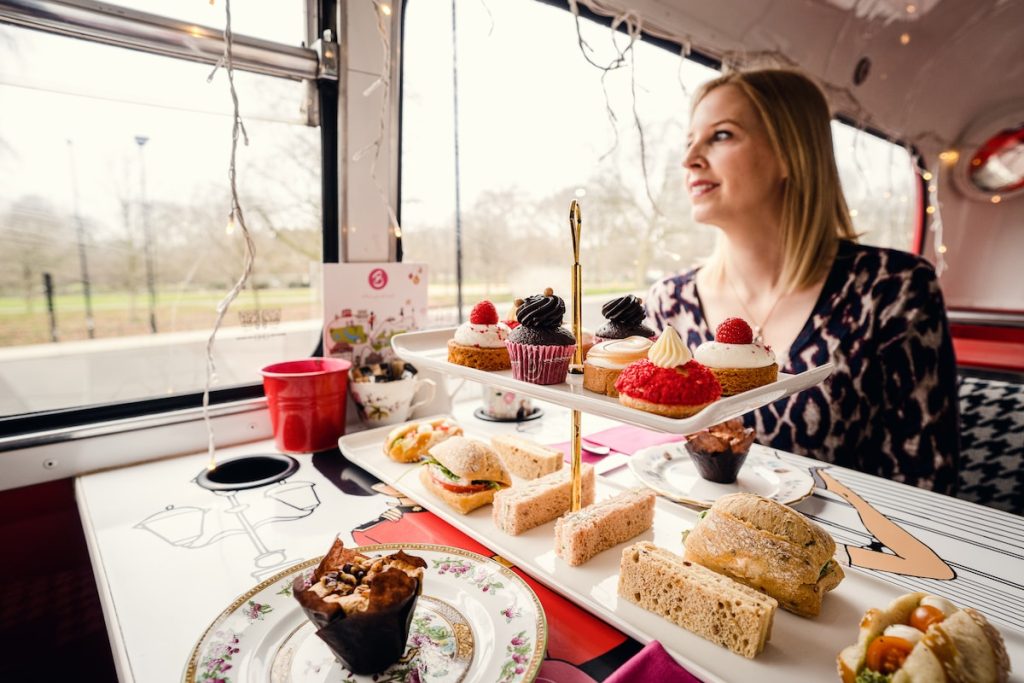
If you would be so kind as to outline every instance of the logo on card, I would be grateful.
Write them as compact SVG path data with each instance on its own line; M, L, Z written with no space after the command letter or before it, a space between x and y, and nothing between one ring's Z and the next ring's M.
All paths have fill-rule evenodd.
M369 285L374 289L377 290L384 288L388 282L388 276L385 270L381 268L375 268L369 273L368 280Z

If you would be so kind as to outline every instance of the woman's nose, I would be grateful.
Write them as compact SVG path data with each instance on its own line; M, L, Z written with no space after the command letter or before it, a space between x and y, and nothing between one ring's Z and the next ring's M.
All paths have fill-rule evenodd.
M686 149L682 163L683 168L700 168L706 166L706 161L701 153L698 145L692 145Z

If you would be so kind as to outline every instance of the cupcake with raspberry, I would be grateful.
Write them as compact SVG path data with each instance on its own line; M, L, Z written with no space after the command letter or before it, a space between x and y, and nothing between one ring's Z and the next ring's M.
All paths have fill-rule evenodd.
M510 332L509 327L504 323L500 322L495 307L490 301L484 300L475 305L470 314L469 320L458 327L453 338L448 341L448 361L456 364L487 371L493 371L509 369L511 365L506 343Z
M554 295L549 287L542 295L534 295L527 298L517 307L516 316L520 325L510 332L506 346L510 357L513 377L520 380L543 385L557 384L565 381L576 345L575 336L561 325L566 311L563 299Z
M638 336L653 339L657 336L657 332L642 323L646 316L641 299L631 294L608 301L602 307L602 315L609 321L597 330L595 337L597 343L610 339L623 339L633 336Z
M694 360L674 328L668 327L648 351L647 358L627 365L615 383L621 404L667 417L684 418L694 415L721 396L721 388L718 381L708 368Z
M731 396L776 381L778 376L778 366L773 352L768 346L754 341L752 329L742 318L728 318L716 328L715 340L703 343L694 352L695 360L708 367L719 381L724 396Z

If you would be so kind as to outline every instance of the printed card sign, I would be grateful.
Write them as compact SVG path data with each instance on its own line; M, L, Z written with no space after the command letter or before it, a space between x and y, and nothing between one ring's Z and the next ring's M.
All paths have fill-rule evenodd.
M393 335L417 329L427 323L427 274L425 265L408 263L352 263L348 264L324 264L323 292L325 316L323 336L325 355L351 360L357 366L386 361L395 358L390 342Z

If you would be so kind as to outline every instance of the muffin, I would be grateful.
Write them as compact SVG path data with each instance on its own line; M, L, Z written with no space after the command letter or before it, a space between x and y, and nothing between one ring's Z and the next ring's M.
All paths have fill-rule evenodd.
M754 429L745 428L742 419L735 418L726 422L715 425L706 430L690 435L687 439L685 447L700 476L706 480L717 483L730 484L735 482L739 471L746 459L754 439Z
M336 539L330 550L311 575L301 574L293 582L292 593L306 615L317 627L316 635L324 641L339 661L354 674L363 675L379 673L398 661L405 652L415 605L421 593L426 562L421 558L408 555L403 551L379 558L370 558L353 549L345 549L340 539Z
M655 331L642 323L646 316L641 299L631 294L608 301L602 307L602 315L609 321L597 330L595 336L597 343L609 339L624 339L631 336L638 336L653 339L658 336Z
M554 295L549 287L542 295L533 295L523 301L516 313L520 325L511 331L506 345L510 356L513 378L541 385L557 384L565 381L576 344L575 336L561 325L566 310L563 299Z
M453 339L448 340L448 361L456 364L487 371L510 369L510 361L506 343L510 330L505 323L500 322L494 305L489 301L484 300L475 305L470 314L468 321L460 325L456 330Z
M682 418L692 416L721 396L721 388L717 380L710 370L694 360L674 328L668 327L650 349L646 358L632 363L624 368L615 384L621 404L667 417Z
M777 381L778 367L774 354L770 348L753 340L753 333L749 325L741 318L728 318L716 328L715 340L701 344L694 352L694 359L710 369L722 386L722 396L730 396Z
M615 383L624 368L631 363L645 358L653 343L649 338L638 336L632 336L625 339L612 339L604 341L592 347L584 363L583 385L585 389L615 397L619 395L615 387Z

